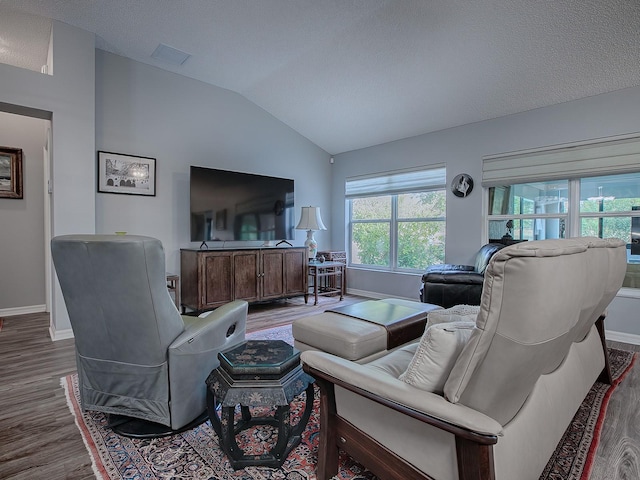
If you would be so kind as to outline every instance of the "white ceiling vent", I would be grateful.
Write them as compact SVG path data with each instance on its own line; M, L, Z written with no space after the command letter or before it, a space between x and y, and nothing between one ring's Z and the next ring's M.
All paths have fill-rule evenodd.
M182 65L191 55L189 54L169 46L160 43L151 56L153 58L175 65Z

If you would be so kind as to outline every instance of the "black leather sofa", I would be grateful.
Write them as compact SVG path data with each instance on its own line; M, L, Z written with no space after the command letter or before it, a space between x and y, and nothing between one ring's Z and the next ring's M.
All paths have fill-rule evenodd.
M506 245L495 243L490 243L483 246L476 255L474 265L457 265L447 264L435 265L428 267L422 277L422 286L420 290L420 298L422 302L438 305L444 308L449 308L455 305L465 304L470 305L479 305L482 291L485 270L492 256Z

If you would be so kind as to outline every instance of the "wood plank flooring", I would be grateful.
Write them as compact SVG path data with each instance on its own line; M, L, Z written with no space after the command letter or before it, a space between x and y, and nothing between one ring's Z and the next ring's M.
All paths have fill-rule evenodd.
M624 380L623 388L618 387L611 397L608 407L606 421L603 426L600 443L596 456L595 465L589 480L640 480L640 358L636 358L636 366L628 373ZM624 350L640 351L640 345L630 345L618 342L607 342L611 347Z
M69 410L60 383L60 378L76 371L73 340L51 341L48 332L48 314L36 314L6 317L0 335L0 479L23 480L94 479L89 456ZM637 407L640 400L640 368L636 368L625 380L625 388L619 388L611 400L598 454L602 462L592 474L591 480L610 479L631 480L640 478L640 411ZM267 304L251 305L246 330L253 331L290 323L296 318L321 312L333 306L358 302L366 299L356 296L346 296L342 303L335 297L320 297L319 305L305 304L301 297ZM640 351L640 346L609 342L615 348Z
M61 377L76 371L74 344L73 339L52 342L48 333L48 314L33 314L5 318L0 337L0 479L94 479L89 456L67 406L64 392L59 383Z

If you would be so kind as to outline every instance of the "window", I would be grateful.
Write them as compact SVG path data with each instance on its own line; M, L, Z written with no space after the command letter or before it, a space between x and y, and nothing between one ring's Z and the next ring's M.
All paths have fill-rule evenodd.
M488 230L490 239L511 235L515 239L528 240L582 236L619 237L627 243L627 274L622 286L640 288L640 133L631 134L488 156L483 157L482 186L489 189Z
M489 201L488 230L490 239L500 238L504 235L511 235L514 239L532 240L578 236L615 237L627 242L627 273L623 286L627 287L640 288L640 193L640 172L577 179L527 183L489 188Z
M615 237L623 240L630 245L632 238L632 218L640 219L640 173L622 175L593 177L580 180L579 186L580 190L580 232L581 236Z
M489 188L489 239L499 239L506 235L517 239L533 240L555 238L565 238L569 209L569 183L566 179L561 181L536 182Z
M421 271L430 264L444 263L446 195L446 170L441 167L424 170L407 172L395 172L377 176L346 180L346 191L349 225L349 265L358 266L395 271Z

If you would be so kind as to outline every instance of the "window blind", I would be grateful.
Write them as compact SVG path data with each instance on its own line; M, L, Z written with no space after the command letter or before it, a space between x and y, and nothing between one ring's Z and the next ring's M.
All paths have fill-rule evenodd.
M446 187L446 169L442 167L408 171L389 172L382 174L360 177L348 178L345 183L345 194L346 198L350 198L388 194L396 194L400 193L439 189Z
M640 172L640 133L635 135L580 143L483 157L482 186L489 187L539 181L579 178L594 176Z

